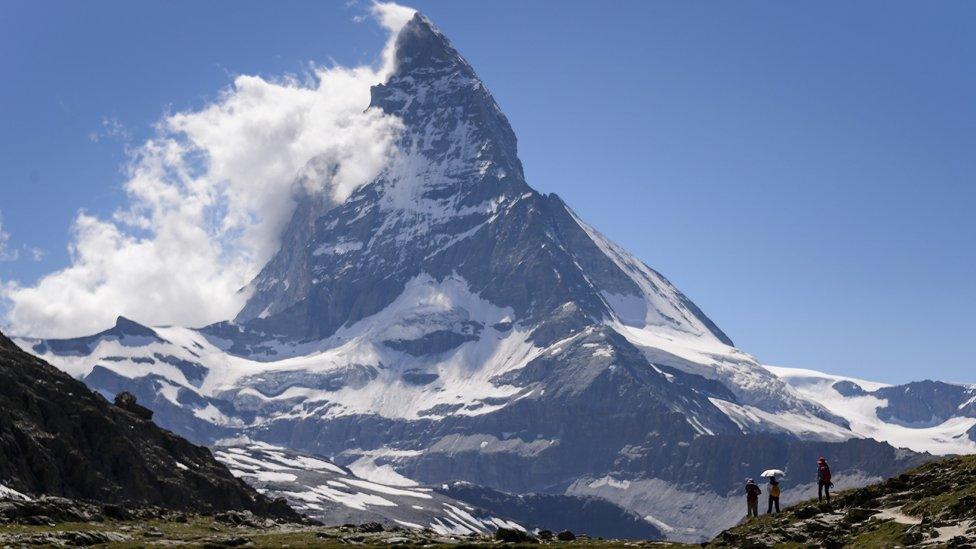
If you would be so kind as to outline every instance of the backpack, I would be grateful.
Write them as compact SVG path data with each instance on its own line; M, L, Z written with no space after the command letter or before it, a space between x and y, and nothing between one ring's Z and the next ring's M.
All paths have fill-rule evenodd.
M831 480L831 475L829 467L827 464L820 464L818 471L819 479L823 482L828 484Z
M775 497L779 497L780 495L780 487L778 483L777 484L773 484L770 488L770 496Z

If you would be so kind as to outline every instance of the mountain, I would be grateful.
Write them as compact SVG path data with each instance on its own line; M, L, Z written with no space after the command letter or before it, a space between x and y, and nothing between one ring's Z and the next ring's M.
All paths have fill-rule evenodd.
M951 458L927 464L877 484L835 495L831 505L808 502L772 516L767 515L724 532L712 541L712 546L733 547L811 546L826 547L969 547L976 545L976 455Z
M860 436L887 441L896 446L938 454L964 454L976 452L976 385L957 384L928 380L899 385L891 385L802 369L766 367L806 398L820 404L846 420L852 432Z
M210 452L158 427L140 415L141 410L132 402L125 408L111 404L78 381L22 350L0 333L0 496L24 497L30 494L41 494L111 503L158 506L198 511L247 510L262 514L296 517L284 503L271 501L232 476L228 469L216 461Z
M338 466L326 459L263 443L247 440L227 440L215 448L215 457L230 468L234 475L247 481L268 497L283 497L298 511L327 525L360 524L376 523L388 528L398 527L414 530L429 529L441 535L489 534L500 528L526 530L519 524L439 493L430 488L414 486L396 486L363 479L347 468Z
M124 318L101 335L69 340L22 339L18 342L109 397L125 389L154 411L160 423L202 444L235 435L327 457L368 479L377 472L432 485L462 480L503 492L604 498L678 540L704 540L739 520L740 481L768 467L788 468L807 482L817 455L830 457L840 485L858 486L884 477L929 458L870 438L827 401L819 400L735 347L729 337L667 279L587 225L557 195L537 193L525 180L513 129L483 82L439 30L419 13L400 31L395 44L396 68L387 81L373 88L370 107L399 118L403 125L396 153L377 178L340 203L318 194L302 197L285 231L280 249L246 289L247 303L235 318L203 328L149 327ZM330 177L328 159L315 159L301 177ZM809 481L791 492L809 493Z
M488 510L506 514L533 530L573 531L595 537L652 540L663 539L663 531L636 514L625 510L601 498L563 495L559 494L512 494L464 482L455 482L442 485L439 492Z

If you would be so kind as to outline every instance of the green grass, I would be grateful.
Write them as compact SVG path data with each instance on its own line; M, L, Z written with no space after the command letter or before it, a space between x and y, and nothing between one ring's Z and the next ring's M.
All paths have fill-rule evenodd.
M906 505L903 509L906 514L917 516L936 515L944 509L954 506L962 498L966 496L976 496L976 482L958 485L953 489L936 496L931 496L919 501ZM965 456L956 458L959 464L956 468L960 474L969 474L971 479L976 478L976 456ZM919 469L930 467L936 467L938 464L928 464Z
M852 539L848 545L850 547L879 548L889 548L902 545L901 540L902 536L909 526L892 521L885 521L879 526L861 534Z
M158 520L90 523L61 523L54 526L10 525L0 525L0 536L7 534L40 534L60 532L116 532L128 535L131 539L102 546L123 549L142 547L155 542L178 542L184 547L202 547L212 542L238 537L246 538L252 542L248 547L270 548L274 547L348 549L349 545L334 538L317 536L321 532L339 535L337 530L324 527L302 526L285 526L272 529L241 527L218 523L207 517L192 517L185 523ZM550 545L567 545L598 549L645 547L652 547L660 549L686 549L697 546L666 542L613 541L592 539L569 542L554 542ZM424 548L435 548L487 547L495 545L492 540L484 540L447 545L425 545ZM548 544L505 545L506 549L518 547L533 547L537 549ZM151 530L158 530L164 533L163 537L147 537L142 534ZM387 543L372 546L391 547ZM341 535L356 535L347 531Z

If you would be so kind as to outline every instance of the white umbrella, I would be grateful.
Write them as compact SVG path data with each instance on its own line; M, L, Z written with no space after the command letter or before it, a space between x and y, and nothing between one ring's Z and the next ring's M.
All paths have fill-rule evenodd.
M785 472L781 470L777 469L770 469L763 472L760 476L763 477L785 477Z

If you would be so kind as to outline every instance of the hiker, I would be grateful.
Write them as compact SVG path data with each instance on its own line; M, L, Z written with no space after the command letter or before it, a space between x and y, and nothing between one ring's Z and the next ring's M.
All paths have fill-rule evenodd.
M780 486L775 476L770 476L769 479L768 506L767 514L771 514L775 505L776 514L780 512L779 498L780 494Z
M753 479L749 478L746 484L747 506L747 518L752 517L758 517L758 496L762 493L760 488L755 483Z
M825 458L821 457L818 460L818 471L817 475L818 481L818 500L822 502L824 494L826 495L826 501L829 506L830 502L830 488L834 485L831 481L831 475L829 467Z

